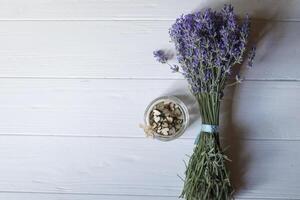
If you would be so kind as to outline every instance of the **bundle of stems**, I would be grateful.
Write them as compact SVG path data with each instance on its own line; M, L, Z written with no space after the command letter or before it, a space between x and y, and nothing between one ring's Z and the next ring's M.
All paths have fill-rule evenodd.
M181 197L190 200L227 200L233 198L233 190L225 163L229 159L224 155L220 144L218 132L209 133L207 132L201 132L193 153L186 168L184 185ZM202 118L202 123L219 126L219 114L220 102L219 95L204 93L197 97Z

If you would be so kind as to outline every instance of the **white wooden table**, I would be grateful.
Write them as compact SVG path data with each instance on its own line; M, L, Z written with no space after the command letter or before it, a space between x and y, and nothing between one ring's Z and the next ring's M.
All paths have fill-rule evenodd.
M173 47L168 38L168 29L179 14L206 7L220 7L230 0L192 0L188 1L166 0L26 0L0 0L0 200L174 200L180 194L182 183L176 174L183 175L185 155L192 152L193 142L200 128L195 102L188 92L186 83L180 76L170 73L168 67L156 63L152 56L153 49ZM237 195L238 199L300 199L300 65L300 0L232 0L231 2L240 14L248 12L256 18L253 29L258 50L254 69L242 72L247 80L226 95L222 110L222 136L231 147L228 152L233 161L230 167L235 184L239 187ZM165 143L145 138L138 124L143 121L143 112L148 103L155 98L167 94L178 95L186 101L193 112L191 125L182 137L174 141Z

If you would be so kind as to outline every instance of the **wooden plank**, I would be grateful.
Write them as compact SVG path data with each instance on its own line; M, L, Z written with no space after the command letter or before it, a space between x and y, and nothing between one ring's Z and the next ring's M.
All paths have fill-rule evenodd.
M193 147L193 140L178 140L166 143L146 139L134 140L130 139L90 138L33 137L27 136L8 137L2 136L0 142L0 156L1 160L0 171L1 179L0 183L1 191L14 192L66 193L91 194L99 195L103 194L120 195L144 195L167 196L176 197L180 192L183 182L175 175L184 173L184 165L182 161L186 154L190 154ZM300 141L251 141L239 140L234 142L229 140L232 145L231 154L233 161L231 168L235 183L242 186L237 196L243 198L290 198L295 199L300 197L298 190L300 186L299 181L300 174L298 168L300 162L297 158Z
M91 21L63 21L59 22L29 21L22 22L2 21L0 24L4 28L0 30L0 42L3 42L0 48L1 55L0 60L1 66L0 71L1 77L78 77L99 78L120 77L135 78L164 77L163 73L168 77L173 77L168 67L162 66L156 63L153 57L153 52L156 48L170 46L168 36L168 32L169 22L129 22L123 21L119 22L103 21L99 22Z
M186 82L182 80L128 80L116 79L112 80L82 79L0 79L0 108L1 112L0 123L0 134L45 135L108 137L144 137L143 131L138 127L139 123L143 123L143 117L146 106L154 99L163 95L177 95L188 105L191 115L191 124L182 138L195 138L200 129L201 123L196 102L189 92ZM233 137L253 139L300 139L298 132L300 127L299 120L300 82L282 82L246 81L234 90L229 90L222 106L222 131L225 137Z
M16 193L12 192L14 193L0 193L0 198L7 200L60 200L100 200L98 199L105 200L178 200L178 197L155 196L154 195L150 196L138 195L139 196L126 195L128 196L112 195L104 195L82 194L50 194L28 193ZM269 200L269 198L235 198L238 200ZM280 200L285 200L281 198Z
M144 0L112 0L114 1L100 0L96 1L92 0L56 0L48 1L30 0L25 2L16 0L0 0L0 19L19 20L39 20L43 19L50 20L48 19L63 20L94 20L127 19L155 19L159 20L164 19L174 19L183 13L190 12L194 10L209 7L221 7L225 2L229 2L229 0L195 0L185 1L167 0L163 1L157 0L150 1Z
M103 0L99 1L83 0L40 1L36 0L23 1L13 0L0 0L0 19L5 20L112 20L127 20L125 19L134 20L148 19L157 20L173 20L182 14L209 7L216 8L222 7L224 3L229 3L230 0L223 0L219 1L215 0L205 0L199 1L195 0L189 1L185 1L167 0L163 1L155 0L151 1L143 0L121 0L107 1ZM300 16L299 13L300 7L297 0L288 0L284 1L280 0L254 0L250 1L244 0L231 0L231 2L237 11L242 14L249 13L256 18L278 20L299 20Z
M146 21L92 21L62 21L58 22L54 21L24 21L20 22L0 21L0 26L4 28L0 29L0 61L1 65L0 70L1 77L23 77L86 78L128 78L183 79L180 75L171 73L169 67L156 62L152 55L154 50L159 48L172 49L174 44L169 43L168 29L172 23L167 21L160 22ZM248 79L299 80L300 76L300 70L297 59L300 55L298 35L300 34L300 23L293 22L285 23L258 22L253 26L254 40L258 46L255 68L251 70L247 70L243 73Z
M12 192L14 193L0 193L0 197L1 199L10 200L100 200L98 199L105 200L178 200L178 197L172 197L158 196L152 195L148 196L140 195L136 196L128 195L116 195L86 194L49 194L29 193L16 193Z
M84 194L86 195L70 194L50 194L22 193L7 193L1 194L0 192L0 198L2 198L6 200L42 200L40 199L47 200L100 200L98 199L105 200L178 200L178 197L153 196L135 196L127 195L129 196L109 195L92 195ZM269 200L269 198L235 198L238 200ZM282 198L279 200L289 200L287 199L282 199Z
M260 19L275 20L299 21L300 17L299 10L300 12L300 5L298 0L284 0L286 1L278 0L253 0L249 1L245 0L231 0L232 5L234 6L236 11L240 14L243 15L247 13L254 18Z

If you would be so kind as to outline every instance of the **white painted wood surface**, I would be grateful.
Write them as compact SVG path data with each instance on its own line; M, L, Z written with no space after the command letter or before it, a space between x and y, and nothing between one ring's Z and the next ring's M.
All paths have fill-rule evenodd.
M153 51L158 48L172 49L173 44L169 42L168 29L172 23L171 21L46 21L0 21L0 26L6 28L0 29L0 50L1 54L0 59L1 66L0 71L0 77L36 77L59 78L147 78L164 79L169 78L174 79L183 78L170 72L169 67L157 63L152 55ZM253 26L253 36L257 44L258 51L254 69L245 71L246 79L257 80L299 80L300 70L294 58L300 57L299 45L300 24L296 22L255 22Z
M12 192L16 191L42 193L92 194L96 195L107 194L115 195L162 196L177 197L180 193L182 182L178 180L177 174L181 175L185 172L182 160L186 158L185 154L191 153L193 146L193 139L181 140L165 143L144 138L139 139L125 138L96 138L75 137L71 138L59 137L13 136L3 136L0 142L0 155L3 163L0 167L2 181L0 185L1 189L6 192ZM300 160L295 158L298 154L299 141L293 141L235 140L236 145L231 148L239 148L239 155L235 153L236 149L230 150L235 161L232 165L232 173L235 181L243 182L244 188L240 191L240 195L245 198L300 198L299 190L299 170ZM285 173L277 173L280 171Z
M233 89L228 89L222 108L222 132L223 144L232 146L227 152L233 161L230 166L235 184L239 186L237 199L300 199L299 146L300 112L300 71L299 64L300 0L257 0L253 1L239 0L202 0L198 1L152 0L101 0L97 1L89 0L27 0L0 0L0 178L0 200L99 200L176 200L182 185L176 174L184 174L184 165L182 161L192 151L194 139L199 130L201 123L194 100L188 92L186 84L182 77L171 73L167 67L156 63L152 56L153 49L161 48L172 48L168 38L168 28L179 14L207 7L219 7L226 2L231 2L241 14L249 13L255 18L253 39L258 45L257 57L254 69L242 71L247 81ZM150 101L161 95L177 95L187 103L191 112L192 122L185 134L178 140L167 143L146 139L137 125L143 121L144 109Z
M0 122L0 134L11 135L69 136L106 137L122 137L143 138L142 130L138 128L139 123L143 123L143 115L145 108L152 99L163 95L176 95L188 105L192 119L192 123L183 138L196 138L201 122L198 112L197 104L189 93L185 80L141 80L119 79L9 79L0 79L0 107L3 117ZM222 105L222 126L224 130L229 126L238 126L248 131L236 134L236 138L251 139L300 139L298 132L300 117L298 113L300 109L300 82L268 81L246 81L233 91L229 90ZM277 126L285 120L287 125ZM290 131L285 131L288 125ZM120 131L121 126L125 129Z
M299 10L300 9L299 0L220 0L191 0L187 1L167 0L164 1L156 0L149 1L145 0L64 0L53 0L49 1L45 0L30 0L26 1L14 0L0 0L0 18L6 20L91 20L139 20L143 19L150 20L173 20L183 13L187 13L196 10L202 9L206 7L220 8L225 3L231 3L237 8L238 12L243 14L248 13L252 15L256 18L265 19L295 20L299 20L300 15Z
M4 193L0 194L0 198L3 198L7 200L20 200L18 199L27 200L39 200L43 199L50 200L48 199L55 200L100 200L98 199L105 200L117 200L115 199L122 200L171 200L175 200L179 199L176 197L172 197L152 196L138 196L126 195L128 196L122 195L123 196L117 195L103 195L83 194L41 194L13 193ZM253 198L235 198L238 200L253 200ZM255 198L255 200L266 200L266 198Z
M54 19L73 20L99 20L126 19L149 19L160 20L173 19L184 12L188 12L208 6L219 7L225 3L230 1L226 0L204 0L200 1L196 0L184 1L169 0L165 1L155 0L152 1L142 0L66 0L62 1L58 0L53 0L49 1L45 0L31 0L26 2L17 0L1 0L0 3L1 6L0 11L0 18L5 19L22 19L20 20L45 19L50 20Z

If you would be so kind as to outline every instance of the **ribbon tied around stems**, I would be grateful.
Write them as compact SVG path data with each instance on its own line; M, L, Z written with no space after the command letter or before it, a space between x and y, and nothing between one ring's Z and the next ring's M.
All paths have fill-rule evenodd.
M202 124L201 129L201 131L197 136L195 141L194 144L196 145L198 143L200 136L201 132L204 132L214 134L212 133L217 133L219 130L219 126L217 125L206 124Z

